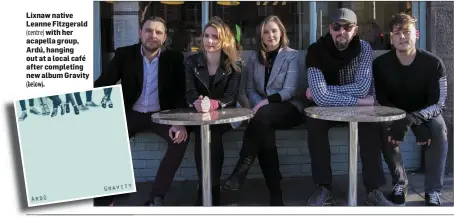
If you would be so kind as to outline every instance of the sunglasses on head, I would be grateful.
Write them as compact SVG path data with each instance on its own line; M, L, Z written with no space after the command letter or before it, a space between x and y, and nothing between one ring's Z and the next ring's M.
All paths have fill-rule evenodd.
M336 31L340 31L341 27L346 31L349 32L353 29L354 26L355 28L355 24L350 23L344 24L337 23L333 23L332 26L333 26L333 30Z

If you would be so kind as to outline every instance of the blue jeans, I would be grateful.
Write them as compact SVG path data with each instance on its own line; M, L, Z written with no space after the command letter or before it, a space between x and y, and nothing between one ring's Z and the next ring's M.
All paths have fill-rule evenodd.
M25 100L21 100L19 101L20 105L22 111L26 111L26 105ZM29 99L29 106L32 107L34 106L34 99Z

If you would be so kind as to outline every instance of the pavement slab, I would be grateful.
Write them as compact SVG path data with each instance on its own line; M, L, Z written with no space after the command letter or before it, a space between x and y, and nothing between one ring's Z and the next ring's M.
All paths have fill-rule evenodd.
M268 206L268 192L264 179L247 179L240 191L234 192L221 192L221 203L225 206ZM282 181L283 198L285 206L306 206L308 200L312 194L315 187L310 176L308 177L286 178ZM164 201L167 206L193 206L195 202L197 187L197 181L174 181ZM407 174L409 182L406 206L424 206L424 174L409 172ZM148 198L148 193L151 189L151 182L139 182L137 185L137 192L118 196L114 206L142 206ZM348 175L343 175L339 176L333 176L333 206L346 206L347 202L348 182ZM453 206L453 179L452 174L445 176L444 185L441 197L443 206ZM361 175L358 175L358 185L357 192L358 206L365 206L366 191L362 183ZM389 174L387 174L387 185L381 189L385 195L389 195L392 191L392 187Z

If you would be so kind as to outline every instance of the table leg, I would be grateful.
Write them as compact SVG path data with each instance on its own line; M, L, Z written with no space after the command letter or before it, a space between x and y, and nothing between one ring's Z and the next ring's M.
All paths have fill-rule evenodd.
M349 125L349 181L348 202L348 206L357 206L357 157L358 135L358 122L350 122Z
M201 125L201 134L202 166L202 192L203 206L212 206L211 178L211 174L210 143L211 138L210 137L210 129L209 125Z

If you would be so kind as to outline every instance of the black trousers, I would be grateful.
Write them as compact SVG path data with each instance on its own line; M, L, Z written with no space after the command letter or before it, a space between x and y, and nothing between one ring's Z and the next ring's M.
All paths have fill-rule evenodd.
M239 155L242 157L248 157L257 156L262 172L266 180L269 181L273 180L277 181L282 179L279 166L279 159L276 145L275 130L278 129L288 129L296 126L301 123L302 118L300 112L290 102L285 102L281 103L272 103L261 107L250 121L245 131L243 139L243 145Z
M218 125L210 125L211 140L210 145L211 172L211 176L212 186L220 186L220 178L221 178L224 159L224 151L222 139L223 134L228 131L232 129L231 124L222 124ZM199 184L202 185L202 169L201 146L201 136L200 127L192 127L195 134L195 140L194 153L197 172L199 179Z
M189 131L188 133L188 137L186 141L179 144L174 144L172 140L169 136L170 125L164 125L155 123L151 121L151 113L142 113L132 110L126 114L129 137L130 138L141 132L149 130L155 133L159 136L167 141L168 146L165 154L161 161L154 181L152 185L152 191L150 194L151 199L156 196L164 197L170 187L176 172L178 169L183 159L189 140ZM114 195L105 197L95 198L95 205L108 205L112 203L114 199Z
M386 180L384 176L381 154L382 154L382 140L380 132L381 128L380 123L358 123L358 137L362 169L363 183L368 191L386 184ZM308 144L310 153L311 161L312 177L315 184L322 185L332 185L332 176L329 139L328 134L329 129L334 126L336 122L317 119L306 117L308 137Z

